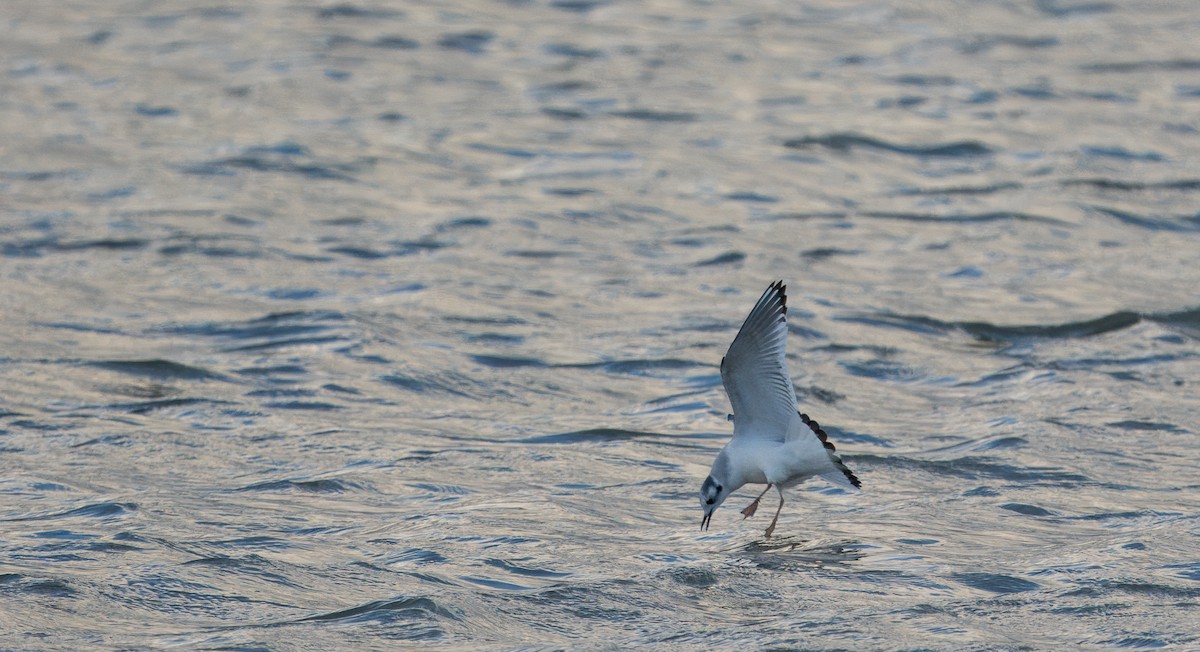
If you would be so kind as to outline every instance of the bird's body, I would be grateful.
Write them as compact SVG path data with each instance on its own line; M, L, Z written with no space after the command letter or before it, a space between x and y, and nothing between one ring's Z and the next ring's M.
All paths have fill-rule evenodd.
M773 531L783 504L783 490L818 475L833 483L854 488L861 486L859 480L844 464L818 423L799 411L786 362L786 289L780 280L766 290L746 319L721 363L721 376L734 411L734 436L718 455L701 489L701 501L705 514L701 527L707 528L714 512L729 494L746 484L767 484L767 489L741 513L748 518L755 513L760 499L773 485L780 494L780 507L767 530L768 538Z

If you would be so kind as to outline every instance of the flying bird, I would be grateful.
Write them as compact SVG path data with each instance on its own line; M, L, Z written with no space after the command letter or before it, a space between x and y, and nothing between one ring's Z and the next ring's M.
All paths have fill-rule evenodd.
M766 530L766 537L771 537L784 503L783 490L817 475L834 484L858 489L861 482L843 462L826 433L817 422L798 410L796 397L786 363L786 286L780 280L769 286L748 315L721 362L721 377L732 407L733 437L717 456L699 492L704 515L700 528L707 531L714 512L730 494L746 484L766 484L764 491L741 512L745 519L754 515L761 500L773 486L779 494L780 502L774 518Z

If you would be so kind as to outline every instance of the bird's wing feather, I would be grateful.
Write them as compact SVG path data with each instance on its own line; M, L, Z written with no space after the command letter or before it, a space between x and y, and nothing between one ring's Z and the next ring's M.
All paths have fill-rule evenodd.
M785 360L787 328L786 323L786 289L781 280L770 286L760 298L746 319L721 363L721 376L734 411L734 437L751 437L784 440L797 417L796 398Z

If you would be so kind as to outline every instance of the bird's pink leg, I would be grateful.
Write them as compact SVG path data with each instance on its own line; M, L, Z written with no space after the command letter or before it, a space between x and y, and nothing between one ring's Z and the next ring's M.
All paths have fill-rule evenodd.
M745 519L750 517L755 514L761 499L773 485L768 484L765 490L754 501L741 511Z
M766 528L765 534L766 538L770 538L774 530L780 513L784 502L783 497L782 490L779 491L780 497L780 503L776 513L773 519L771 524Z

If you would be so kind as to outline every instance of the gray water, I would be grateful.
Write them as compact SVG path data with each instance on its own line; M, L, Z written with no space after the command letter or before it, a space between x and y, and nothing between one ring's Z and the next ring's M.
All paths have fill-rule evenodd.
M629 649L934 649L1200 648L1200 208L1200 10L1193 1L680 1L218 2L5 0L0 10L0 641L2 649ZM775 537L763 538L775 497L748 521L736 513L757 491L738 492L702 534L697 489L731 430L717 365L746 312L770 281L790 285L789 361L802 408L821 422L865 487L855 494L815 481L790 491Z

